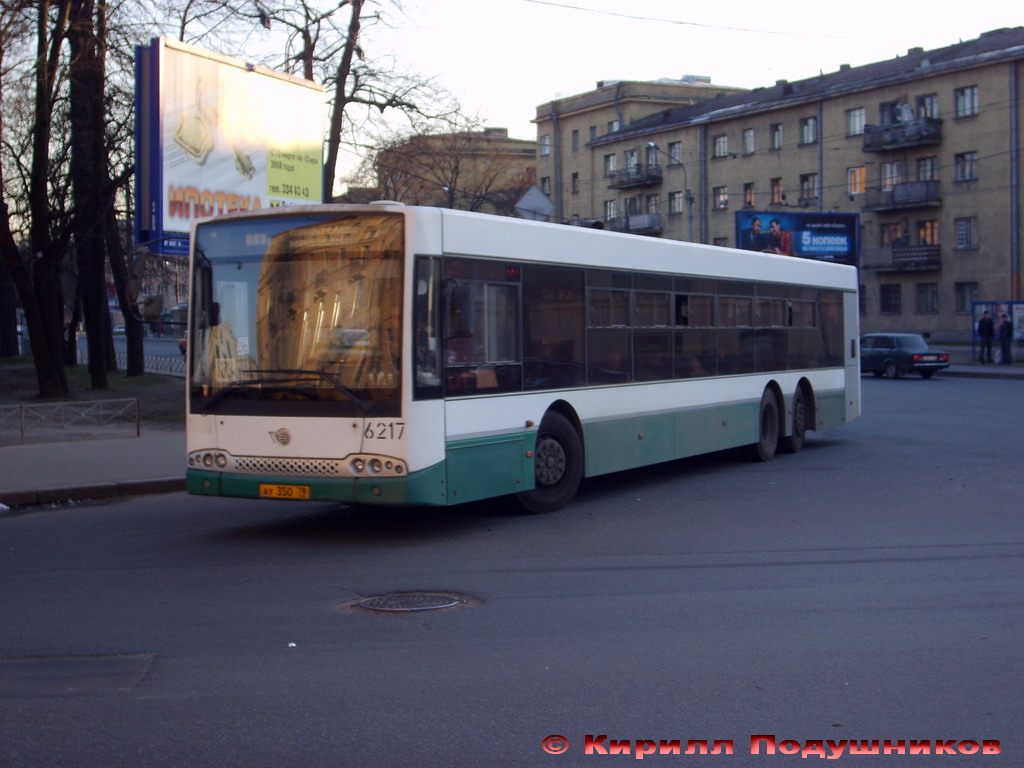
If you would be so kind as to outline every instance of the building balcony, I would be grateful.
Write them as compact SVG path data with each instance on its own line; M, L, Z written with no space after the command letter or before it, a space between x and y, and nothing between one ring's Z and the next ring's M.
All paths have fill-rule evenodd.
M884 272L932 271L941 269L941 246L937 245L893 245L876 248L862 248L861 253L861 268Z
M902 121L877 125L867 125L864 129L863 152L883 152L939 144L942 139L941 128L942 120L937 118L920 118L908 121Z
M662 168L658 165L637 165L621 171L612 172L608 177L608 189L621 189L653 186L662 183Z
M875 188L866 190L863 209L867 211L887 211L912 208L933 207L941 205L941 198L939 190L939 182L935 180L898 183L890 189Z
M646 235L660 235L663 231L662 214L632 214L627 216L619 217L610 222L610 229L614 231Z

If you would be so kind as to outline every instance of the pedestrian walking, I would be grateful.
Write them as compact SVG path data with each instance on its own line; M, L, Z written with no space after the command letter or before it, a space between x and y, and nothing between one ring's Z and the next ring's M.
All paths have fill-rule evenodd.
M984 364L993 362L992 344L995 333L995 327L989 311L984 311L982 316L977 325L977 333L980 340L980 346L979 361Z

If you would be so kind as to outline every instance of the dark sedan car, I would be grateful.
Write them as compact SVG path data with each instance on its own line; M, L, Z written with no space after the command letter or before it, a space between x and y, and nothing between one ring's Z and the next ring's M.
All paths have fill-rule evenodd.
M891 334L880 333L866 335L861 338L861 372L870 372L877 376L884 375L889 378L897 378L911 372L916 372L926 379L931 378L935 372L949 366L949 357L948 353L932 349L921 335L896 333Z

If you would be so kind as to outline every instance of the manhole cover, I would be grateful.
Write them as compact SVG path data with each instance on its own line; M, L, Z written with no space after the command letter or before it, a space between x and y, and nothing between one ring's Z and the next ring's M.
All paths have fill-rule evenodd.
M340 608L376 612L412 612L474 606L480 603L478 599L456 593L442 592L401 592L354 599L343 604Z

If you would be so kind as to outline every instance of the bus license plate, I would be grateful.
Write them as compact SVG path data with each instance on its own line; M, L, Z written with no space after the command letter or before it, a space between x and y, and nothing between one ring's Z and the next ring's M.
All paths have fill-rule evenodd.
M305 500L310 498L310 486L298 485L268 484L259 484L259 494L261 498L288 499L294 499Z

